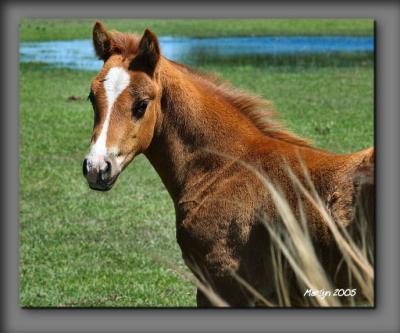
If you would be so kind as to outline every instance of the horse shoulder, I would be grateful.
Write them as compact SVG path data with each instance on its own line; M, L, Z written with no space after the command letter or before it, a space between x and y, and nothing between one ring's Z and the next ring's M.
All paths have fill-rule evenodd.
M265 203L260 194L261 186L252 172L242 167L232 167L219 176L219 180L196 195L181 199L177 206L177 239L184 256L197 256L197 261L201 260L208 269L218 271L222 274L228 270L236 270L239 266L240 260L249 243L255 239L254 234L257 224L257 212ZM267 244L253 244L259 248Z

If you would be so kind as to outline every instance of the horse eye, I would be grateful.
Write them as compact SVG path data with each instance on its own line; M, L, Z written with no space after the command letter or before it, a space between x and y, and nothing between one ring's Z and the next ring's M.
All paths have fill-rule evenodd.
M141 100L134 104L133 111L133 116L137 119L141 118L144 114L146 110L147 106L149 102L148 100Z

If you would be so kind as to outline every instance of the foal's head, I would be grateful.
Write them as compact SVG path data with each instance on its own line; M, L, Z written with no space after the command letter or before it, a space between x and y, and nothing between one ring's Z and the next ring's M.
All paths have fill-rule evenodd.
M101 23L97 22L93 29L93 43L97 56L105 62L101 70L91 83L89 98L92 104L94 113L94 125L90 149L83 163L83 173L92 189L103 190L109 190L122 170L129 164L136 155L146 150L151 142L160 110L160 87L158 83L158 65L160 57L160 48L156 37L151 31L146 30L140 39L134 36L108 32Z

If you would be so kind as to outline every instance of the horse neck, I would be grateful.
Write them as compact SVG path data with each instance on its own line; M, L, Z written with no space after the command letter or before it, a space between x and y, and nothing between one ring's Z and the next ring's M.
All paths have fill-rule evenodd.
M189 187L196 186L196 182L206 173L212 172L229 162L226 157L239 158L248 148L255 136L260 135L256 127L221 96L213 92L211 88L188 71L162 58L160 69L160 77L162 88L161 108L162 108L160 119L151 144L145 154L159 174L175 203L187 192Z

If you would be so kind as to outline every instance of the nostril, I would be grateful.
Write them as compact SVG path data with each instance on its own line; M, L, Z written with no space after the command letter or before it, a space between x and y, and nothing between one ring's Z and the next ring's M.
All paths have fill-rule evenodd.
M86 177L88 173L87 164L87 159L84 159L82 168L83 174L85 177Z
M107 161L106 162L106 168L104 172L107 173L107 172L111 172L111 162Z
M102 181L105 182L107 181L110 176L111 172L111 162L107 161L105 161L106 163L106 167L102 170L100 170L99 176Z

